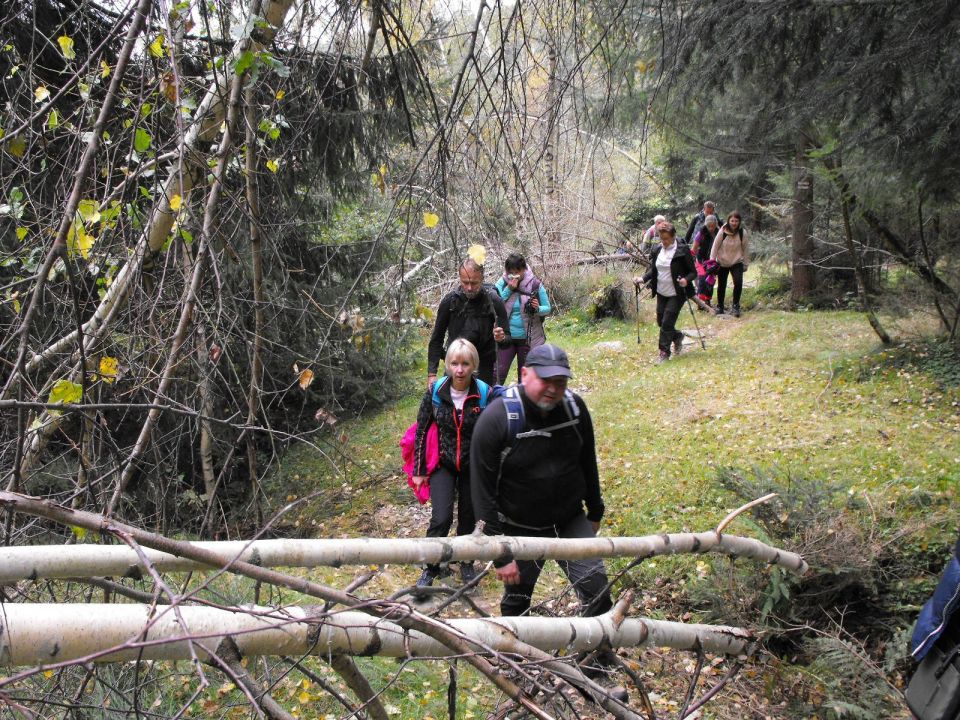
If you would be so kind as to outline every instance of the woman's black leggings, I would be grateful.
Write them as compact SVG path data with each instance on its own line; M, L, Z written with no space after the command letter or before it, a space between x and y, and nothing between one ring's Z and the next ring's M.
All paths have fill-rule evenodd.
M717 278L717 304L720 308L724 306L725 295L728 275L732 276L733 282L733 293L732 304L739 307L742 291L744 268L742 261L728 268L722 266L718 269Z

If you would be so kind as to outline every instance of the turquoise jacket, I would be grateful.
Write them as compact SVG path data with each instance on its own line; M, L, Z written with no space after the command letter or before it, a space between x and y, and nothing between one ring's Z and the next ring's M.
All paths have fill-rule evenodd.
M528 334L524 314L527 297L511 290L507 284L505 278L502 277L496 282L495 286L509 313L509 333L512 339L526 339ZM541 282L537 291L537 298L539 302L539 310L537 314L542 318L550 313L552 309L545 289ZM514 301L509 303L512 294ZM518 296L521 301L517 302Z

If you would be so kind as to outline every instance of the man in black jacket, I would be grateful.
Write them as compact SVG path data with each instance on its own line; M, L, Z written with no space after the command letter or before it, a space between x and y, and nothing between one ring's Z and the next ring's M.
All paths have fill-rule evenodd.
M545 344L531 350L521 371L522 437L510 438L505 398L495 399L480 416L474 430L471 449L471 487L476 518L485 522L484 533L490 535L578 538L595 537L605 508L601 495L592 421L583 399L565 389L571 373L566 353L555 345ZM496 575L506 585L500 608L504 616L522 615L529 609L533 592L544 562L503 557L495 561ZM600 615L612 607L604 565L597 559L558 562L576 590L586 616ZM509 444L511 450L501 461L502 453Z
M696 214L688 227L684 240L687 245L691 244L705 223L706 216L711 215L716 215L715 204L711 201L705 201L701 210Z
M477 349L480 361L477 377L493 386L498 344L507 342L508 321L503 303L495 289L485 287L483 283L483 267L471 259L466 259L459 268L460 286L446 295L439 304L434 327L428 346L428 388L436 381L438 365L445 355L445 347L458 338L469 340Z

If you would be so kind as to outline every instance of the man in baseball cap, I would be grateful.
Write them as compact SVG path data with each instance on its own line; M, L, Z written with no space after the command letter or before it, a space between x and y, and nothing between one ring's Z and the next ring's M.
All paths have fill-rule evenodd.
M471 447L471 488L476 519L485 521L484 534L495 535L574 538L595 537L605 510L600 488L592 420L583 399L566 388L572 374L567 353L556 345L544 344L531 350L521 371L521 385L508 387L504 395L491 402L475 424ZM531 604L531 597L545 561L517 560L507 553L494 562L498 579L505 584L500 610L505 617L526 614ZM603 563L599 558L558 562L576 590L584 615L599 615L610 609L612 604Z

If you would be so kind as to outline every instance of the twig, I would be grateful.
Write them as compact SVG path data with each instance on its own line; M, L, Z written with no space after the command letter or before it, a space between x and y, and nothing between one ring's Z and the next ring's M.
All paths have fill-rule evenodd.
M680 720L682 720L699 709L715 696L736 674L742 667L744 663L737 661L718 683L708 691L697 701L690 706L686 714L681 716Z
M696 688L704 663L705 655L701 647L697 647L697 660L684 701L679 714L680 720L686 717L687 710L693 698Z
M777 493L770 493L762 497L754 500L733 511L724 518L718 525L715 531L719 536L729 523L733 521L738 515L753 507L767 502L778 495Z

